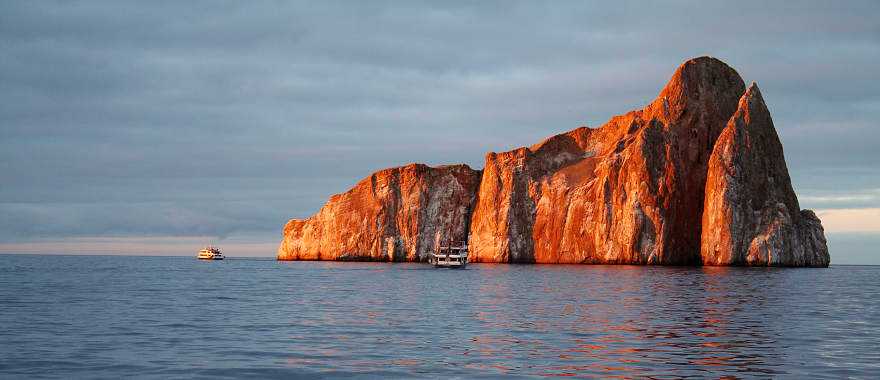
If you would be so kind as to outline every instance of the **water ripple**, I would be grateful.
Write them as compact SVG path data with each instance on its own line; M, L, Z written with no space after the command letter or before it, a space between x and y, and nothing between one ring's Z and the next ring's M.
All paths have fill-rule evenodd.
M880 377L880 317L876 300L880 294L880 267L836 266L826 269L675 268L623 266L540 266L472 265L465 271L436 270L415 264L301 262L287 263L259 260L201 262L188 258L134 257L68 257L6 255L0 264L0 378L141 377L218 377L299 378L326 377L415 378L457 377L472 378L569 376L634 378L777 377L801 378Z

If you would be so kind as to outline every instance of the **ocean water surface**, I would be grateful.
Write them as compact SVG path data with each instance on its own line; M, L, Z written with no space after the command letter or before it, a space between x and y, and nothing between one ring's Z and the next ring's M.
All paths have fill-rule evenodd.
M304 262L233 259L213 262L181 257L57 256L0 255L0 378L236 377L279 378L343 377L350 378L480 378L566 376L639 378L772 377L807 378L880 378L880 266L835 266L825 269L645 267L633 266L473 265L464 270L437 269L419 264Z

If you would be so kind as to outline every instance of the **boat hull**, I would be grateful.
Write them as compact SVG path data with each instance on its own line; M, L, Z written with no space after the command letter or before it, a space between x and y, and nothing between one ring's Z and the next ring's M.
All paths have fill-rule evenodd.
M436 268L441 268L462 269L467 266L467 255L443 255L433 254L431 258L430 263Z
M436 268L440 268L459 269L464 269L467 265L466 263L462 264L442 264L438 263L433 265Z

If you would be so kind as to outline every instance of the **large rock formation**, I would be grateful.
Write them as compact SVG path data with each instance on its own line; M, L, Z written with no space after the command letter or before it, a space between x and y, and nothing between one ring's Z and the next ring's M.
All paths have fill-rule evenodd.
M343 195L333 196L319 213L305 221L293 220L286 225L278 259L350 259L423 261L439 240L464 240L469 235L472 262L549 263L706 264L729 265L827 265L827 250L821 225L810 211L799 212L776 134L762 100L759 111L743 110L743 99L752 99L756 90L745 94L744 82L734 70L715 58L703 57L687 61L679 67L657 98L644 109L617 116L598 129L583 127L550 138L538 144L502 153L488 153L482 175L464 166L434 168L411 166L378 172ZM741 139L762 145L761 150L745 149ZM730 178L719 174L732 168L740 170ZM763 210L747 220L746 209Z
M830 259L821 223L811 210L800 210L797 198L792 188L781 145L768 110L757 85L752 84L740 100L738 108L716 143L710 159L703 217L701 254L703 265L761 265L828 266Z
M700 228L707 164L714 142L737 107L737 102L744 90L743 81L733 69L715 58L699 58L684 63L653 102L644 109L617 116L599 129L581 128L549 139L538 145L499 154L490 153L487 158L471 230L472 261L495 262L676 264L699 263Z
M318 213L305 220L291 219L284 228L283 239L276 258L283 260L349 260L372 261L424 261L440 239L463 241L467 239L470 216L481 174L466 165L443 166L434 168L419 164L411 164L406 166L379 171L366 178L345 193L334 195Z

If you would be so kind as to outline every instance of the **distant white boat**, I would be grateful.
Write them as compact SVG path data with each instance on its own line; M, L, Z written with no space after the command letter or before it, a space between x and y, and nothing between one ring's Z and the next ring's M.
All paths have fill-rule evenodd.
M210 245L199 251L197 258L201 260L222 260L225 258L219 248Z

